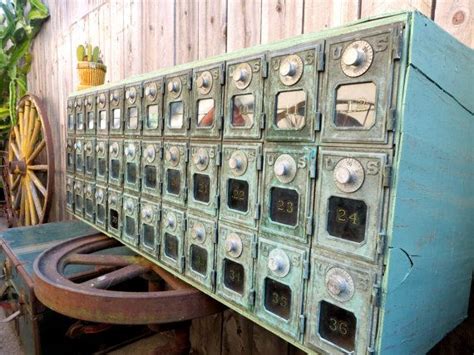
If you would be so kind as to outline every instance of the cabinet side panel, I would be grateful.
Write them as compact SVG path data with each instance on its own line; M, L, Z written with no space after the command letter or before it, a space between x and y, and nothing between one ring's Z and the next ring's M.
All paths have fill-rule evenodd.
M474 206L473 162L474 122L473 115L414 67L408 68L400 138L395 166L392 213L388 233L387 266L383 284L381 325L379 329L379 350L383 353L424 353L429 349L466 316L474 259L474 220L472 213Z

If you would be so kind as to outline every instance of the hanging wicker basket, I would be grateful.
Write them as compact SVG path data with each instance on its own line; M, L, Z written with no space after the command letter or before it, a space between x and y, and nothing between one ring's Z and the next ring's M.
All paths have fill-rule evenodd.
M79 75L79 79L80 83L79 82L78 90L86 89L87 88L104 84L105 81L106 67L104 64L100 63L84 61L80 61L77 66Z

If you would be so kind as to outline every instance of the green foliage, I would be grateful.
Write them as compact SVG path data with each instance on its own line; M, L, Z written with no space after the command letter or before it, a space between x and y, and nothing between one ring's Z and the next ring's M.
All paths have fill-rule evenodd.
M47 7L43 4L41 0L7 0L6 3L0 1L0 136L4 136L9 129L11 125L15 123L16 115L15 111L17 99L25 94L27 90L27 75L31 67L32 57L30 53L31 44L34 38L39 31L43 22L48 18L49 14Z
M87 42L85 46L81 44L77 47L76 52L77 59L80 63L80 61L85 61L98 63L102 63L101 55L99 47L93 47L92 44L87 44Z

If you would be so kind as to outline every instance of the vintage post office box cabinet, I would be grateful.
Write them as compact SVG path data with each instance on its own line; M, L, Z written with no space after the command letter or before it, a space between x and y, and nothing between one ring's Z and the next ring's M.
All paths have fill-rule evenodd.
M75 107L75 131L76 135L83 135L85 132L85 117L84 119L85 111L85 98L82 96L78 97L76 97L74 105Z
M318 127L317 100L318 77L317 72L320 68L320 62L322 54L323 44L317 44L304 49L295 49L278 54L269 54L269 70L265 88L266 139L272 141L315 141L315 131Z
M142 126L142 105L143 89L142 84L138 83L125 87L124 116L125 118L124 130L126 135L136 135L140 134Z
M161 245L160 260L165 264L182 273L184 270L185 257L184 256L184 239L186 219L186 214L184 210L174 207L163 202L162 207L161 234Z
M186 142L168 141L163 142L164 151L163 172L163 180L162 199L168 201L173 202L181 206L184 206L187 198L187 189L186 169L188 157L188 145Z
M109 94L109 131L110 135L120 135L123 133L124 119L124 88L120 86L110 89Z
M66 210L71 213L75 212L74 211L74 176L68 174L66 177Z
M109 139L109 152L108 175L108 180L109 184L121 187L123 184L124 171L123 166L123 139Z
M313 255L311 263L313 267L308 288L308 296L306 304L307 324L307 330L305 338L305 343L332 354L364 353L373 348L373 340L371 330L373 319L376 313L377 294L379 286L373 269L364 265L332 253L318 253L318 257Z
M95 203L96 185L94 181L85 180L84 185L84 218L89 222L93 224L95 223L95 216L96 210L95 205L97 204Z
M75 158L76 160L75 153L75 140L69 136L68 137L66 141L66 168L67 172L72 173L76 172L75 171Z
M103 91L99 91L97 94L96 105L97 118L96 116L96 130L98 135L108 135L109 131L109 95L107 90Z
M76 137L74 145L75 159L75 174L82 177L84 174L84 138L82 137Z
M152 140L148 141L142 141L141 171L141 192L142 196L146 196L155 200L161 199L162 186L162 167L163 149L161 140Z
M327 142L384 144L388 142L388 132L393 129L394 110L396 97L392 96L392 86L398 81L397 74L394 74L395 60L398 64L399 55L398 48L400 44L402 30L401 25L392 25L373 29L356 35L352 34L330 39L326 42L327 50L327 63L324 75L324 90L321 96L326 99L321 102L324 109L323 114L322 141Z
M280 145L264 148L263 210L260 227L262 231L274 234L285 238L289 238L306 243L313 230L312 225L313 221L312 214L314 183L314 179L316 175L316 149L305 146L297 147L293 145Z
M218 202L218 167L220 164L220 145L216 144L205 144L191 143L190 148L190 161L188 164L189 194L187 203L188 207L213 216L217 216Z
M210 290L214 290L216 277L215 264L215 246L217 242L217 222L195 214L187 213L187 221L185 241L186 259L185 270L185 274L189 277Z
M140 191L141 183L140 169L141 151L140 141L136 140L124 140L124 154L125 166L124 189L138 192Z
M109 153L108 139L104 138L98 137L95 149L96 151L96 180L101 182L108 183L108 151Z
M106 187L100 184L96 185L95 200L95 227L103 232L107 231L108 213L108 192Z
M87 137L84 141L84 171L85 177L91 179L95 179L96 175L96 139L93 137Z
M237 139L260 139L265 125L265 119L263 107L264 79L267 75L267 67L262 55L242 60L235 61L227 63L226 76L225 110L224 121L224 138Z
M67 133L68 137L72 137L75 133L75 99L74 97L70 97L67 101Z
M138 197L127 194L124 194L123 199L123 210L124 226L122 232L122 240L129 244L134 246L138 246L139 242L139 218L140 206Z
M260 216L260 206L259 173L262 169L262 145L258 143L238 144L222 144L222 163L220 189L220 204L219 219L234 222L252 228L256 228L258 220Z
M474 50L460 44L419 12L406 12L357 21L348 25L145 74L139 78L144 88L141 102L130 103L124 89L140 84L130 78L110 85L77 92L68 97L68 132L66 191L73 194L66 207L78 218L88 222L76 200L74 186L86 181L85 196L90 176L83 173L84 150L74 148L74 143L87 144L88 138L96 138L96 226L112 237L120 238L127 216L133 216L141 242L136 249L180 277L303 350L318 353L423 354L465 318L474 264L473 167L470 151L474 129L472 93ZM218 243L214 246L207 237L202 243L192 228L185 229L187 213L193 223L218 222ZM89 135L86 125L87 99L96 95L97 132ZM123 191L131 197L143 199L139 211L127 214L120 203ZM128 107L137 107L137 131L124 132ZM126 157L122 140L141 145L142 157ZM124 189L123 182L129 161L138 179ZM213 288L210 273L215 260L216 284ZM221 165L213 164L211 146L217 163L220 147ZM219 120L224 114L225 122L219 132Z
M80 217L84 217L84 180L76 177L74 180L74 213Z
M95 94L90 94L85 97L85 129L86 135L95 135L96 133L96 104L97 100Z
M301 331L300 322L302 314L302 308L304 288L304 279L307 273L308 263L306 251L269 240L259 236L258 246L257 273L255 282L256 292L255 314L266 322L273 324L275 327L297 339L302 335Z
M165 80L165 86L163 114L164 124L164 135L168 137L175 136L186 137L188 133L190 116L192 110L191 106L192 102L192 94L191 90L192 86L192 72L183 72L176 75L167 77Z
M386 201L385 190L390 178L390 168L388 155L383 153L346 151L322 148L320 152L320 178L316 192L318 208L317 213L320 217L317 222L318 226L313 242L317 245L332 249L342 253L354 255L372 261L376 261L378 243L383 242L380 238L383 231L382 223Z
M195 69L193 73L193 102L191 124L190 123L191 133L191 137L216 138L220 137L222 127L223 113L222 95L224 80L224 64L207 68L203 68Z
M164 80L163 78L158 78L144 83L144 95L142 101L142 115L144 119L142 134L144 136L161 136L163 123L163 102Z
M147 200L140 198L140 208L141 212L140 227L139 231L140 235L140 241L139 246L141 250L154 257L158 257L160 242L160 235L161 207L160 203Z
M257 237L255 232L238 227L225 223L219 223L219 242L217 246L217 262L216 273L217 271L216 293L226 299L246 309L250 310L253 308L255 300L254 279L254 261L257 256Z
M123 194L121 190L109 187L107 193L108 202L107 223L107 231L111 234L118 238L122 237L121 236L123 224L122 213Z

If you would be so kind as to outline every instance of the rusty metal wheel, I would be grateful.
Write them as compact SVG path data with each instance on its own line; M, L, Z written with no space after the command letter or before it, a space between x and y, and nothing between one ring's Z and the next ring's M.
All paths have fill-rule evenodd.
M13 224L23 226L40 224L46 222L53 191L54 175L54 158L51 132L48 119L40 101L35 95L27 94L21 98L17 106L17 122L10 132L7 151L7 176L6 181L8 185L9 196L7 196L13 217Z
M159 324L177 322L201 317L221 311L222 305L140 256L120 254L119 242L104 235L97 235L77 238L64 242L45 251L35 260L34 273L35 294L44 305L59 313L81 320L114 324ZM129 292L123 285L136 279L147 280L149 292ZM75 267L76 271L71 272Z

